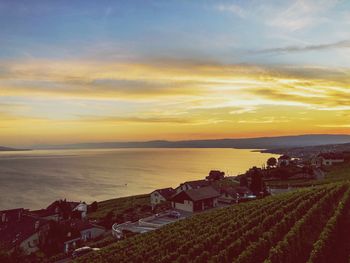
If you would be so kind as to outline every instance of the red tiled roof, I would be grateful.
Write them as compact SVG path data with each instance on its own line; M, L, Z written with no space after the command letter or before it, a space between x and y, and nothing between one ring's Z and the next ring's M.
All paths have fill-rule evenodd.
M183 191L177 194L170 199L174 201L179 201L180 199L187 200L198 201L208 199L215 198L220 196L220 193L211 186L206 186L208 187L197 188L199 189L192 189L185 191Z
M20 220L21 221L7 224L0 227L0 243L4 245L10 249L16 245L20 244L23 241L38 231L36 228L37 223L39 228L44 225L50 222L47 220L40 219L27 215L23 215Z
M188 181L181 184L182 185L186 184L191 186L191 188L198 188L205 187L210 185L210 182L206 180L196 180L192 181Z
M170 199L170 197L174 195L177 192L172 188L165 188L161 189L158 189L152 192L152 193L157 191L159 193L166 199L168 199L166 200Z
M26 209L20 208L16 208L18 209L14 209L4 210L0 211L0 225L3 224L11 223L12 222L16 222L20 220L22 215L25 210ZM5 216L5 222L2 222L3 216L4 214Z

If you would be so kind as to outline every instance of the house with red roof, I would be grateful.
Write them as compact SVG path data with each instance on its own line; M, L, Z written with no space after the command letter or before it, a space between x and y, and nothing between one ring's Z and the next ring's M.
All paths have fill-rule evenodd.
M224 186L220 188L220 196L218 199L219 202L227 204L237 203L238 202L242 199L248 198L249 196L253 195L252 191L247 187L243 186L235 186L237 187L229 186Z
M218 198L220 197L220 193L212 186L204 187L182 191L176 194L171 198L172 206L173 208L189 212L197 212L202 211L213 208L218 206Z
M345 161L344 154L342 153L332 152L328 152L326 153L321 153L315 156L312 160L312 165L316 166L317 167L327 166L331 166L335 164L343 163Z
M157 205L170 200L170 198L177 192L172 188L165 188L161 189L158 189L153 191L150 195L150 199L152 207L153 208Z
M13 216L17 211L17 216L13 217L13 220L7 220L6 222L2 222L0 226L0 244L5 247L9 251L13 251L16 249L20 248L25 254L29 255L39 250L39 246L45 243L47 240L48 233L50 229L50 224L49 220L42 219L29 215L21 213L20 210L14 211L12 209ZM4 211L0 211L1 217L3 219L5 214L7 217L9 214L9 209Z
M283 166L287 166L289 165L291 161L291 157L287 155L283 155L279 157L277 161L277 166L279 167Z
M175 189L176 193L180 193L178 192L194 189L198 189L204 187L210 186L212 184L209 181L205 180L196 180L192 181L189 181L182 183Z

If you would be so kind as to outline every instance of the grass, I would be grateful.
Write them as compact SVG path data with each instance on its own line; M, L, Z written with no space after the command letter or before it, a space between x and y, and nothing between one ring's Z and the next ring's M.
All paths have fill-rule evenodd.
M88 214L89 218L94 219L100 219L104 217L111 211L115 214L122 214L128 211L132 210L136 210L141 207L150 205L150 195L148 194L143 194L145 195L140 195L118 198L112 199L99 202L98 203L98 209L94 212Z
M335 165L329 169L330 170L326 173L325 180L334 181L345 180L349 180L350 178L350 162L346 162L342 164Z

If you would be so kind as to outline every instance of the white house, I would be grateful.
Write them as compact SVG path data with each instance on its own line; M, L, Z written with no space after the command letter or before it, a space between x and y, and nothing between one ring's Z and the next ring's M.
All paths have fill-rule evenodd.
M87 241L102 236L106 231L104 227L92 224L88 224L83 227L78 230L80 230L81 238L83 241Z
M219 202L224 203L232 203L239 202L240 199L243 199L247 198L253 194L249 188L248 187L238 186L236 187L222 187L220 190L220 194L221 194L218 200Z
M283 155L278 158L277 166L287 166L289 165L291 161L291 157L287 155Z
M169 201L170 199L176 192L173 188L164 188L162 189L158 189L154 191L150 194L150 198L152 207L153 208L157 205L163 202Z
M315 158L312 159L312 164L317 167L326 166L330 166L336 164L343 163L344 161L344 155L341 153L330 152L328 153L322 153L318 154Z
M106 231L104 227L93 224L87 221L79 220L74 220L70 223L71 229L71 231L67 232L66 238L64 242L64 252L67 253L72 250L76 248L81 242L85 242L99 237L103 235Z
M178 192L194 189L198 189L204 187L210 186L211 183L209 181L205 180L197 180L193 181L188 181L181 184L175 189L176 193L180 193Z
M178 193L171 198L173 208L189 212L196 212L205 210L219 206L218 205L218 197L220 197L220 193L211 186L210 186L182 191Z
M88 207L86 203L85 202L81 202L71 211L79 211L81 213L81 217L82 219L86 218Z

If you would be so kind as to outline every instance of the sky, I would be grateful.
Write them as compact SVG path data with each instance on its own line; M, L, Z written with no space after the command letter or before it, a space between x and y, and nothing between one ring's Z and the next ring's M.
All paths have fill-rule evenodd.
M97 1L40 1L0 0L0 145L21 146L83 142L136 141L160 139L173 140L215 138L236 138L317 133L350 134L350 0L248 1L191 1L187 0Z

